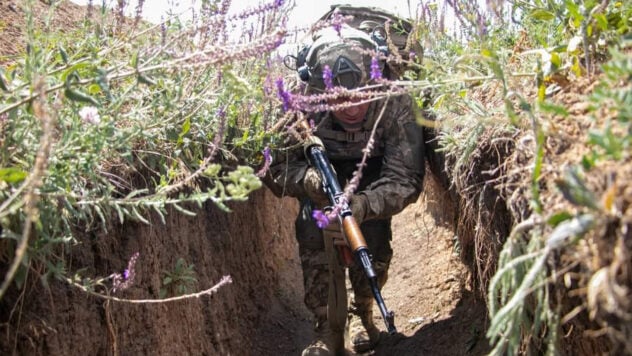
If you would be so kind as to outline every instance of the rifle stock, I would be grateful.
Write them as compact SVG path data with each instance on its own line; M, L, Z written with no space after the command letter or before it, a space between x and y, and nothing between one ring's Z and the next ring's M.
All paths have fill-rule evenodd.
M368 280L374 297L382 315L387 330L389 334L393 334L397 332L394 322L394 313L388 310L382 297L378 283L377 276L374 270L370 256L368 247L359 225L352 215L352 212L349 205L344 197L344 193L340 186L335 173L325 153L325 149L322 145L314 143L314 140L307 140L313 143L305 148L305 152L309 161L313 167L317 169L321 176L323 183L323 187L329 199L330 205L340 207L340 211L338 215L341 221L346 241L346 246L341 246L341 253L346 263L351 264L349 249L355 257L356 261L362 268ZM309 127L306 127L305 132L309 133Z

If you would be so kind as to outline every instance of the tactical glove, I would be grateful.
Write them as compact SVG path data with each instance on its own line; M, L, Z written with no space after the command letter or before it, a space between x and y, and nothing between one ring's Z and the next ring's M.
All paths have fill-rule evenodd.
M303 179L303 187L307 195L312 201L316 206L321 208L330 204L327 196L323 189L322 180L320 175L316 169L309 167L306 171L305 175Z
M364 221L366 213L366 207L367 199L365 195L356 194L356 195L351 196L350 203L350 207L354 218L359 225Z

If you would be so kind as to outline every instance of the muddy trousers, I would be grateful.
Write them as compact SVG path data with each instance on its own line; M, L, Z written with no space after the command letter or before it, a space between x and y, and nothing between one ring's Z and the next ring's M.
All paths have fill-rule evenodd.
M305 292L304 301L308 309L313 313L316 323L316 330L323 325L327 318L327 308L329 277L328 259L325 250L322 231L316 225L311 217L311 204L307 201L302 203L299 215L296 220L295 227L303 273L304 286ZM388 276L388 270L393 253L390 244L392 235L390 218L383 220L373 220L362 223L360 227L369 248L380 288L386 283ZM370 286L362 268L354 264L349 269L349 278L352 288L352 295L350 307L354 312L359 309L372 307L373 296Z

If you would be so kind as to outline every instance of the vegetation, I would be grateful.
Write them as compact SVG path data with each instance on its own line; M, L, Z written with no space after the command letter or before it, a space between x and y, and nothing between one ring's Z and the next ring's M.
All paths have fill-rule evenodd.
M3 68L2 74L2 153L0 167L2 235L4 247L13 254L14 267L0 288L0 297L13 277L18 285L31 264L42 264L55 275L65 275L64 257L54 253L59 246L76 243L76 232L96 227L107 228L110 219L147 221L146 216L151 210L162 216L169 205L185 214L194 214L192 205L210 201L225 209L224 201L247 199L248 194L262 185L250 165L261 163L261 152L268 135L265 130L274 114L274 102L266 98L264 81L270 64L260 58L260 53L271 53L283 40L285 33L276 26L283 14L280 4L263 23L264 9L254 9L251 13L237 15L253 21L253 30L239 38L227 39L225 27L238 18L229 18L219 2L206 4L194 28L174 18L160 25L126 23L121 16L113 20L108 9L102 8L70 35L45 31L34 25L34 1L27 1L28 52ZM54 16L54 4L45 20ZM243 79L246 72L250 81Z
M629 270L629 196L624 173L616 177L616 169L630 167L632 88L631 30L632 6L629 2L550 0L491 2L486 13L472 0L448 0L444 3L419 3L415 40L423 45L426 53L411 57L403 80L381 81L386 90L355 93L370 98L407 92L417 97L419 105L439 118L435 123L453 189L463 198L459 250L479 256L471 265L481 292L487 296L491 322L488 333L494 354L518 354L527 351L555 354L560 344L560 327L585 312L611 336L614 347L631 352L629 319L632 312L628 300L631 276ZM28 271L44 271L46 277L59 278L92 293L108 295L123 287L128 275L89 278L65 265L66 254L83 230L102 229L131 220L148 223L147 214L165 215L169 207L193 215L198 205L209 201L227 210L226 201L245 199L260 186L271 149L282 149L284 136L293 134L293 124L302 111L318 110L322 96L303 97L289 92L292 85L277 50L296 35L285 28L288 5L279 0L230 16L227 1L206 0L192 21L173 17L157 26L127 19L104 8L90 8L85 22L69 32L49 31L48 22L55 17L55 3L44 17L44 27L37 25L33 0L25 1L27 45L23 54L9 58L0 71L0 256L10 264L0 288L0 299L13 282L19 289ZM563 170L550 164L557 161L550 142L556 139L560 123L578 124L566 102L557 101L556 94L580 82L597 83L587 99L587 112L594 118L583 138L586 149ZM511 230L493 242L491 232L475 215L484 209L480 195L471 188L472 171L504 199L512 219ZM165 272L163 296L190 293L196 282L194 269L180 259L173 272ZM502 152L492 158L529 161L514 174L504 162L481 171L474 153ZM572 291L581 290L581 304L565 311L564 299ZM602 239L620 247L617 253L600 251ZM446 23L447 13L454 13L456 24ZM492 146L483 151L481 141ZM464 242L471 236L476 246ZM495 180L483 179L488 172Z

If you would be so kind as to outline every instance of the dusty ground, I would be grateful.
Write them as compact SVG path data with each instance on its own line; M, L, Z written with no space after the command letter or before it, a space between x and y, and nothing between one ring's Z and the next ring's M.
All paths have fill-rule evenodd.
M436 222L427 209L429 194L394 218L393 227L394 238L393 242L394 256L388 283L382 294L396 314L396 324L399 334L384 339L373 355L482 355L486 349L485 333L486 310L483 301L476 299L466 286L467 274L455 251L454 234L451 229ZM377 326L382 321L376 320Z

